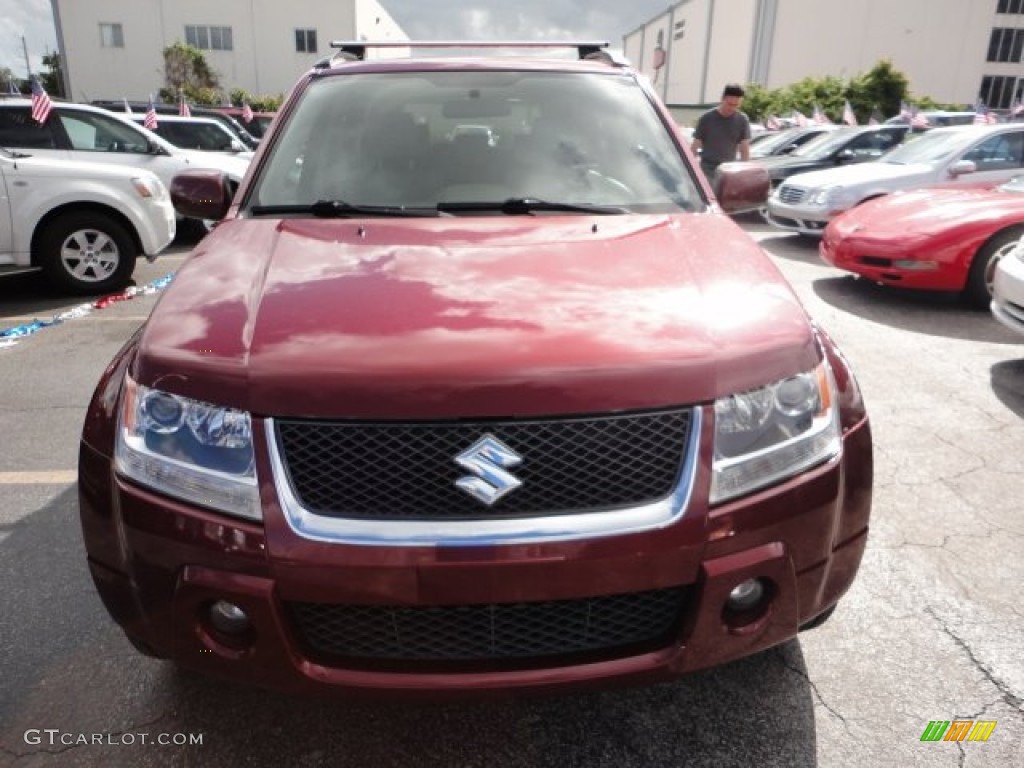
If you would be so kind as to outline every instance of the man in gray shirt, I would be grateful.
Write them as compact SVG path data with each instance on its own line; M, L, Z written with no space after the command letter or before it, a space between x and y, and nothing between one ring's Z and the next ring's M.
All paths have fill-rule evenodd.
M694 131L692 147L695 152L700 152L700 159L702 170L714 186L718 167L721 163L737 160L737 153L740 159L745 161L750 159L749 147L751 134L749 120L743 112L739 111L744 95L744 89L738 84L729 84L724 88L720 105L700 116Z

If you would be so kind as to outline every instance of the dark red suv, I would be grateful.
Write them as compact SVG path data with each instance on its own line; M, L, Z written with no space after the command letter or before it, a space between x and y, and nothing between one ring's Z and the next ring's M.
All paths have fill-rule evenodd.
M872 476L871 434L857 385L840 352L812 321L765 253L722 210L761 203L768 185L765 171L739 164L723 168L716 200L664 107L642 77L584 43L580 60L506 57L361 60L362 43L302 78L232 201L224 179L209 171L184 172L175 182L174 199L184 215L224 221L201 243L100 381L85 422L80 455L81 516L91 573L111 615L140 650L216 675L285 690L425 694L546 689L663 679L770 648L826 616L853 581L867 538Z

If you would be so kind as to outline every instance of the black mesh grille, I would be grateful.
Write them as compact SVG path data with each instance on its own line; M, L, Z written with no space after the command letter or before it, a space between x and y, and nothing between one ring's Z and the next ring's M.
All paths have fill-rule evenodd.
M478 661L519 659L613 650L653 642L665 643L678 625L685 595L682 587L627 594L560 601L432 607L400 607L297 603L286 604L304 643L316 653L348 658L390 661Z
M324 516L382 519L487 519L588 512L635 505L667 497L676 484L684 456L690 422L689 409L593 418L577 418L512 422L370 423L277 422L278 443L292 488L304 507ZM522 457L523 462L510 470L524 484L488 507L455 486L455 481L469 474L453 460L486 434L491 434Z

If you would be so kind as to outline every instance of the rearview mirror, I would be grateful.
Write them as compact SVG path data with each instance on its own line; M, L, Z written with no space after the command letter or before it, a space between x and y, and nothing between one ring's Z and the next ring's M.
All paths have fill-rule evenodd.
M184 217L207 220L220 220L227 214L232 198L227 177L221 172L213 170L190 169L176 174L172 180L170 189L171 201L176 211Z
M758 209L764 206L769 196L771 189L770 177L767 170L758 164L739 162L722 163L717 169L716 194L719 204L726 213L734 214Z
M966 160L959 160L951 165L949 168L949 172L951 176L955 177L976 172L977 168L976 164L972 161Z

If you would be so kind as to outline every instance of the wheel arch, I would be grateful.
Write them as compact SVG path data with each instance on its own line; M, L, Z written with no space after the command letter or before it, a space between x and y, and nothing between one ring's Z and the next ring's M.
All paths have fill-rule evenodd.
M135 225L130 218L114 207L96 202L79 202L75 201L58 206L48 211L38 220L32 233L30 246L31 260L33 266L40 266L40 242L43 234L50 223L64 215L79 213L93 213L102 214L114 220L124 228L131 238L137 253L144 253L144 248Z

